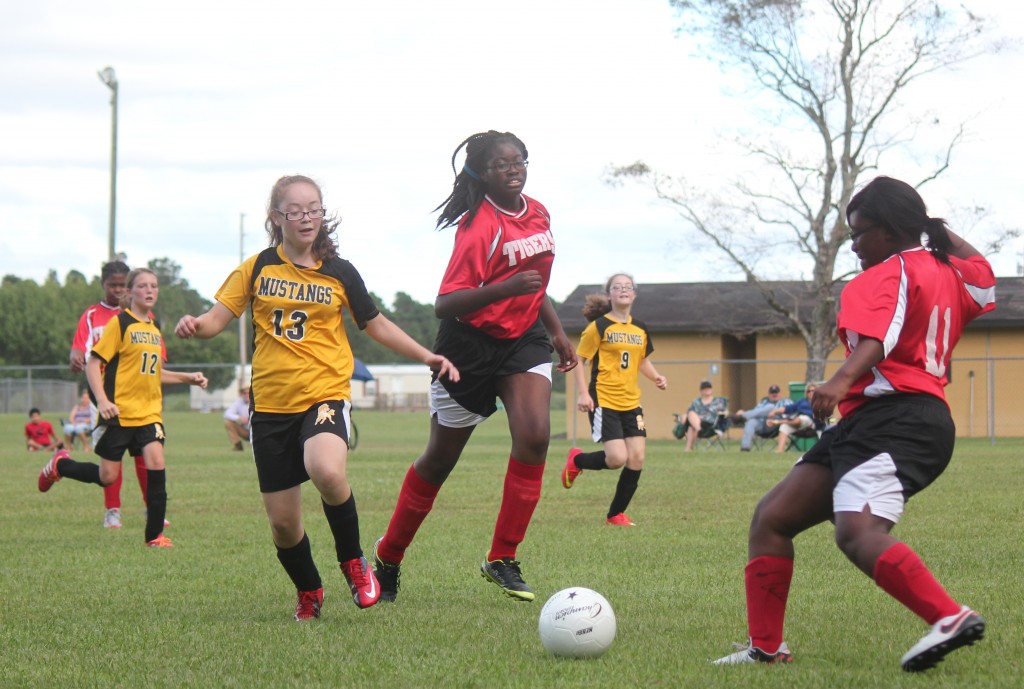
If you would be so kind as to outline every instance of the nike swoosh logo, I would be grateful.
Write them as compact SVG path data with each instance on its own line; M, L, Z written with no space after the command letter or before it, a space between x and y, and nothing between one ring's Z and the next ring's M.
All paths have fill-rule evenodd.
M940 626L940 633L947 634L957 627L963 620L973 612L969 609L962 611L952 622Z
M371 587L369 592L369 596L371 599L376 597L376 589L377 581L375 577L371 574L370 578L371 582Z

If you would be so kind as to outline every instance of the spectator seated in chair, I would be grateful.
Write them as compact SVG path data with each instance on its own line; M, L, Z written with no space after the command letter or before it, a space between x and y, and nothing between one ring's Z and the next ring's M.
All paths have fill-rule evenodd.
M740 450L745 452L751 450L756 437L765 438L775 438L779 433L778 426L774 425L769 426L767 422L770 412L793 403L788 397L782 397L780 387L774 384L769 387L767 396L763 398L756 406L749 410L741 410L730 417L730 422L735 425L743 425L743 433Z
M249 404L250 388L248 384L242 383L239 388L239 396L225 411L223 416L225 429L232 445L232 451L243 451L243 443L250 440L250 421Z
M817 434L818 428L811 405L811 401L816 390L816 385L808 383L806 387L805 398L771 411L765 423L770 427L777 427L779 431L776 450L777 453L785 452L790 443L790 436L800 433L812 433Z
M728 426L726 417L728 413L728 399L724 397L714 396L712 382L705 380L700 383L700 394L690 406L683 419L686 425L686 452L692 451L694 444L698 437L705 438L720 437Z

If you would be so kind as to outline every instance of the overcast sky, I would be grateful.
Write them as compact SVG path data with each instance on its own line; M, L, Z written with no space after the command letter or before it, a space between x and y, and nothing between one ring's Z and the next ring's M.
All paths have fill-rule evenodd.
M680 224L673 212L635 184L612 188L602 180L608 166L643 159L660 170L702 181L729 177L716 151L716 139L743 115L744 101L734 95L735 76L722 76L713 62L693 57L693 40L675 33L677 22L666 0L523 0L513 3L480 0L283 2L40 0L7 6L0 30L0 205L5 228L0 234L0 272L41 281L50 269L96 275L107 254L111 107L97 72L110 64L120 80L117 247L134 266L165 255L180 264L189 283L209 299L240 258L248 256L267 246L263 223L269 187L281 174L308 174L323 185L326 207L341 213L341 253L358 267L370 289L390 301L398 290L431 303L450 254L452 231L435 233L433 209L451 192L451 152L467 135L487 129L512 130L528 145L531 164L526 193L542 201L552 214L557 254L550 294L563 300L576 285L601 282L614 271L632 271L639 283L742 279ZM947 118L972 118L949 175L922 190L934 215L948 215L952 207L978 205L992 209L989 223L1018 228L1024 209L1020 191L1023 100L1017 83L1024 61L1019 53L979 59L957 73L935 76L922 91L923 108L940 110ZM1021 31L1023 11L1016 2L965 0L971 8L995 18L1003 31ZM883 172L911 180L925 176L933 149ZM1024 243L1018 240L993 260L998 275L1015 275ZM807 270L796 265L786 278Z

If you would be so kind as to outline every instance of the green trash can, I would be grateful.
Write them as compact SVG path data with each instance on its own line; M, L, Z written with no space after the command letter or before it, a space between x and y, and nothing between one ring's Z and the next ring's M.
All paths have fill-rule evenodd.
M788 382L789 397L795 402L805 397L806 386L806 382ZM817 442L817 438L802 438L798 437L793 439L795 447L801 452L806 452Z

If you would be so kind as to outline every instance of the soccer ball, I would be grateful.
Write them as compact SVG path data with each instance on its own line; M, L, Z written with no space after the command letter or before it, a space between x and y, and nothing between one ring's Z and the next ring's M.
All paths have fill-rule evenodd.
M547 651L558 657L595 658L603 654L613 643L616 632L616 620L612 607L602 595L588 588L574 587L559 591L549 598L541 610L538 626L541 643Z

